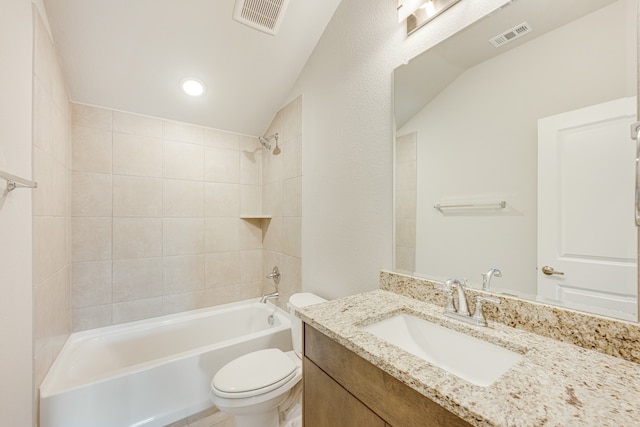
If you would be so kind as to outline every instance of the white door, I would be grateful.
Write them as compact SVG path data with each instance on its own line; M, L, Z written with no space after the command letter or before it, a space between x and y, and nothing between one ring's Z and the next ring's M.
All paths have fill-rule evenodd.
M636 121L636 100L633 96L545 118L538 120L538 244L537 283L539 296L559 301L578 308L589 307L590 311L635 319L637 310L637 234L634 220L635 144L630 138L630 124ZM543 273L543 266L549 274Z

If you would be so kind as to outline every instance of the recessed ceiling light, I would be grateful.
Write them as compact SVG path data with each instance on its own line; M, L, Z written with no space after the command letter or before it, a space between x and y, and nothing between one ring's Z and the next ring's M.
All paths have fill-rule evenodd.
M185 93L191 96L199 96L203 94L205 90L204 83L197 79L191 78L187 78L182 80L181 85L182 88Z

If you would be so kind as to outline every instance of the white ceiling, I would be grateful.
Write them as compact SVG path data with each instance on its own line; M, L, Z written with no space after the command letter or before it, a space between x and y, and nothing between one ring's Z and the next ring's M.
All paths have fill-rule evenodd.
M49 22L65 75L71 98L75 102L105 107L202 125L252 135L263 133L278 110L283 107L298 76L341 0L302 1L291 0L277 35L263 33L232 20L234 0L44 0ZM205 82L208 91L199 98L189 97L180 90L180 81L186 77L195 77Z

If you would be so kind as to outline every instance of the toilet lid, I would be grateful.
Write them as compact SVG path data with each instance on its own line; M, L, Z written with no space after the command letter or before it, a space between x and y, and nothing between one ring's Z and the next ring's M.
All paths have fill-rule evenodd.
M257 351L244 355L230 362L221 368L215 375L211 384L219 391L230 393L240 393L267 388L276 388L280 383L285 381L295 375L296 366L292 359L278 349L273 348Z

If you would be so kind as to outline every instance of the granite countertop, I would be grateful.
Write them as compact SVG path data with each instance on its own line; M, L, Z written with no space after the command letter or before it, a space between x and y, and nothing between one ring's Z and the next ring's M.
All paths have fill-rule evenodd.
M518 427L531 426L610 426L621 427L640 426L640 365L632 362L492 322L486 328L469 325L443 316L443 308L388 291L376 290L300 309L297 315L305 322L474 426ZM360 327L392 316L401 312L409 313L523 354L522 360L488 387L475 385L449 373L364 331Z

